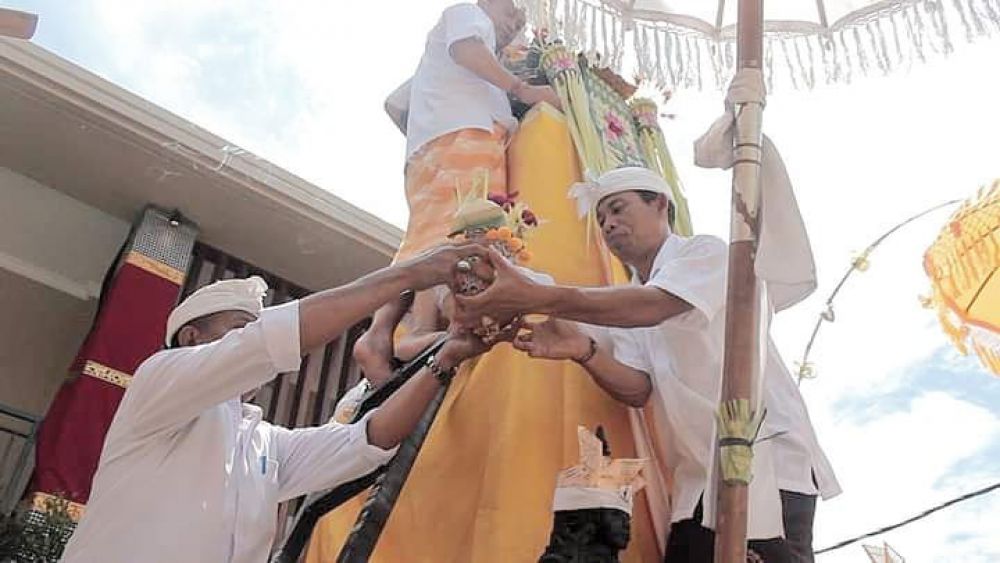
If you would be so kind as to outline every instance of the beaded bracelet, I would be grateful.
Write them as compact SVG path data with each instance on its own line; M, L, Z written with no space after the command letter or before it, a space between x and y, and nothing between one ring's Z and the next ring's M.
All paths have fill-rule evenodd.
M426 363L428 369L438 382L442 385L448 385L454 376L456 371L454 367L446 370L438 364L436 356L431 356Z

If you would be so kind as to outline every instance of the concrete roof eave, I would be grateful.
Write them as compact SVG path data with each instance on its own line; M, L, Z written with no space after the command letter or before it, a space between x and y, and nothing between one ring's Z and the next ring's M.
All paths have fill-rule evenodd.
M233 144L29 42L0 37L0 164L112 215L131 222L147 203L178 210L197 224L203 241L303 286L318 289L344 283L388 263L400 241L402 231L328 192L262 159L241 151Z

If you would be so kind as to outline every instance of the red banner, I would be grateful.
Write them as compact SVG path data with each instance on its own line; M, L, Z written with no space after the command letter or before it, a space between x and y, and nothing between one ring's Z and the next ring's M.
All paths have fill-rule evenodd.
M30 491L62 495L75 502L85 504L89 497L92 479L97 467L105 436L132 374L143 361L162 347L167 316L177 301L181 288L175 275L164 277L162 268L158 272L141 259L135 260L127 259L119 270L103 298L103 303L70 371L71 377L61 387L40 428L36 451L36 466Z

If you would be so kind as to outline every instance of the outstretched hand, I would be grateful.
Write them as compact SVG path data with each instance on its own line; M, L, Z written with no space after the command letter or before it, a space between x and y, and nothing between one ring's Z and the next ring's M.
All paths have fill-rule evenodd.
M410 280L410 288L418 291L439 285L451 283L454 278L456 266L460 260L476 257L483 261L487 258L487 247L472 241L458 244L446 244L428 250L400 264L401 268L408 273Z
M520 329L520 323L515 322L503 328L497 335L489 339L482 339L469 330L454 324L449 327L447 339L438 355L445 367L449 368L457 366L466 360L483 354L500 342L513 341Z
M455 320L459 325L466 327L474 327L479 325L483 316L495 319L510 319L525 314L536 312L540 290L545 287L535 282L520 272L501 255L493 249L488 249L486 257L492 269L493 279L486 289L474 295L455 294L456 305Z
M584 357L590 349L590 337L581 331L574 322L551 317L543 322L535 323L525 321L522 326L526 331L518 335L512 343L515 348L526 353L533 358L556 359L576 359Z

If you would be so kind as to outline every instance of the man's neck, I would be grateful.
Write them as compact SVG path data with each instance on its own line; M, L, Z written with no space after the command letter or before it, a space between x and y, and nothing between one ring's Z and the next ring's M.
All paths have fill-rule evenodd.
M663 245L669 237L668 232L655 246L649 249L641 255L637 256L635 260L630 261L630 265L634 268L641 282L646 283L649 279L656 259Z

